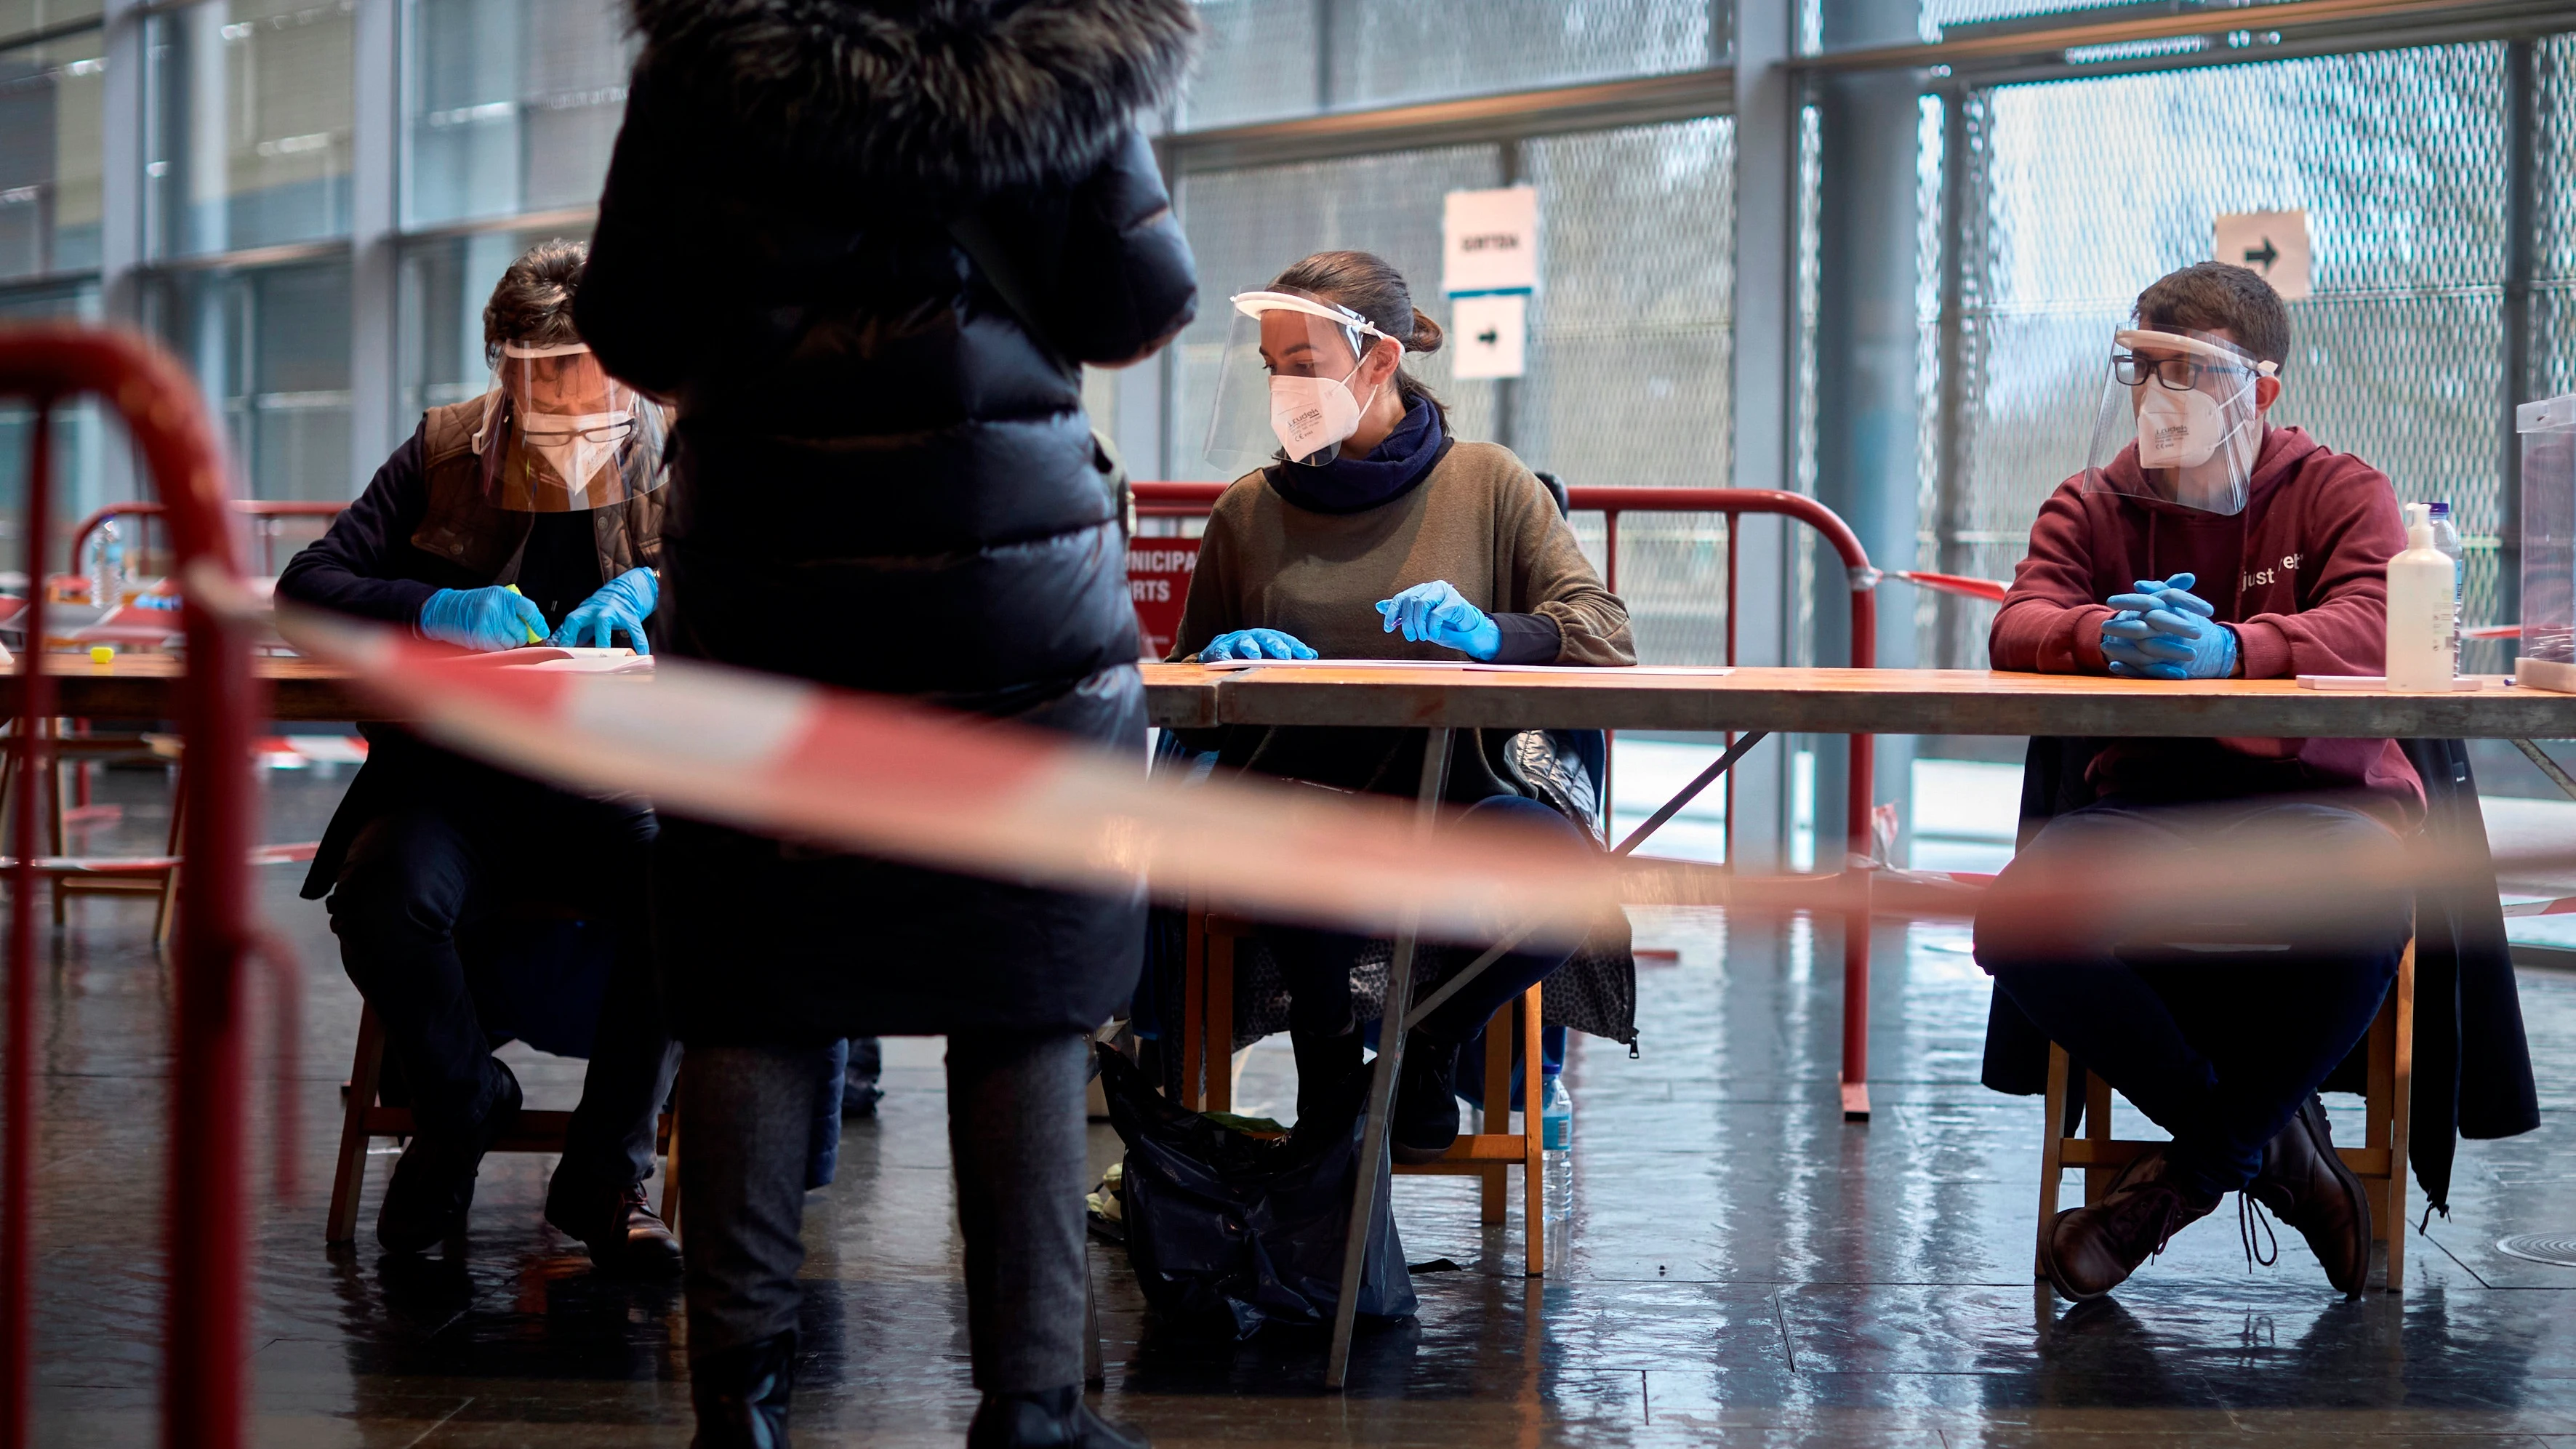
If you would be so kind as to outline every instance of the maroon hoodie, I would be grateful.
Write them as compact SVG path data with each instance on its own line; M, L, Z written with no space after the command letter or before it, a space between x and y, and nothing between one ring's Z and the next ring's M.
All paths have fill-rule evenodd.
M2194 589L2238 635L2245 678L2375 674L2384 672L2386 564L2405 544L2400 507L2387 476L2354 456L2330 452L2299 428L2272 428L2256 460L2246 509L2232 517L2112 492L2085 493L2081 474L2064 482L2043 505L2012 586L1990 630L1989 654L1996 670L2109 674L2100 645L2101 626L2115 611L2102 601L2143 581L2187 571L2198 576ZM2090 768L2099 795L2182 802L2274 793L2367 792L2382 819L2409 832L2423 817L2422 785L2397 743L2389 740L2234 738L2213 740L2133 739L2112 741ZM2105 471L2136 484L2134 444Z

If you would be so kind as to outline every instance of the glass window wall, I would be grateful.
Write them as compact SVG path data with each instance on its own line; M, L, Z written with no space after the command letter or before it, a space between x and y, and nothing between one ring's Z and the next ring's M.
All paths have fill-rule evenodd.
M1199 0L1210 38L1182 120L1187 130L1229 126L1317 113L1694 69L1718 64L1726 53L1729 3L1709 0Z
M342 499L354 496L366 480L352 475L350 423L350 269L343 259L257 269L189 271L166 277L148 293L156 331L192 370L223 424L248 493L256 498Z
M399 347L395 431L407 436L426 410L480 395L488 385L491 370L483 346L482 314L492 290L511 261L531 247L557 236L586 241L587 230L496 232L418 242L406 247L401 264L398 321Z
M0 280L95 269L100 262L101 176L101 131L104 71L103 32L95 29L69 37L0 49Z
M406 9L404 217L407 225L428 225L592 204L597 196L621 118L634 48L619 0L412 0Z
M123 467L121 432L109 428L96 404L85 401L60 409L55 416L55 529L45 557L48 568L58 571L67 566L69 542L79 519L111 499L129 497L130 470ZM26 471L32 439L33 411L21 398L0 399L0 589L23 592L28 569L25 548ZM23 323L77 321L96 324L101 314L97 284L85 282L0 290L0 328ZM110 447L118 449L120 466L110 467Z
M355 0L300 5L297 0L211 0L150 17L147 41L149 100L147 186L149 248L154 257L196 256L344 236L350 227Z

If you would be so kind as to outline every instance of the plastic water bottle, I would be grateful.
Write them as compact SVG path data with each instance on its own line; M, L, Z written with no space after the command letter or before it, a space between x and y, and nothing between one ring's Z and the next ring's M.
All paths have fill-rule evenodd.
M123 552L116 523L112 519L101 523L95 538L90 583L91 604L103 611L113 610L121 600L123 585Z
M1560 1260L1571 1222L1574 1178L1572 1164L1573 1099L1560 1074L1545 1077L1540 1115L1543 1177L1542 1191L1545 1210L1548 1257L1551 1265Z
M2435 500L2429 505L2436 549L2450 558L2453 564L2454 598L2453 616L2454 626L2453 660L2455 676L2464 667L2463 658L2465 621L2462 612L2465 572L2463 546L2450 515L2450 504L2445 500Z

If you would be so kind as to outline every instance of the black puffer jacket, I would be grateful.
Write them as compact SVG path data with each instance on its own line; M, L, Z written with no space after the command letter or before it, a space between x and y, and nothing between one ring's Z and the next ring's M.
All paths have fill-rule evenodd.
M678 403L662 606L668 651L1023 720L1142 754L1143 718L1118 506L1099 473L1072 363L1125 364L1151 354L1194 316L1195 272L1134 113L1163 103L1182 79L1198 29L1188 0L638 0L644 38L576 316L612 372ZM1128 994L1140 956L1141 906L941 875L670 821L656 855L656 922L681 1033L690 1042L813 1041L846 1035L1095 1026ZM957 238L1015 275L998 285ZM1023 320L1004 296L1027 299L1040 315Z

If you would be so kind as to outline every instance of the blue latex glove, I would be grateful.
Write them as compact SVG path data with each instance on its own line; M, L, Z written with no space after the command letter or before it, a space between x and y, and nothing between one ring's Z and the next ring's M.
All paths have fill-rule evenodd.
M610 647L612 631L626 631L637 654L651 654L644 624L658 603L658 577L652 569L638 566L609 581L569 614L547 642L568 647Z
M1222 634L1204 646L1198 657L1203 663L1232 659L1315 659L1318 652L1287 633L1274 629L1256 628Z
M1374 605L1383 617L1384 632L1401 630L1407 641L1424 641L1459 650L1478 660L1490 661L1498 653L1501 641L1499 625L1444 580L1414 586Z
M2190 592L2196 577L2186 571L2163 581L2139 580L2133 593L2116 594L2106 601L2121 611L2103 624L2101 645L2115 675L2173 680L2225 678L2236 672L2240 645L2233 629L2214 621L2214 607Z
M541 608L512 589L495 586L469 590L441 589L424 602L417 625L424 638L486 652L506 650L541 641L546 636L546 621Z

